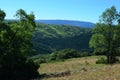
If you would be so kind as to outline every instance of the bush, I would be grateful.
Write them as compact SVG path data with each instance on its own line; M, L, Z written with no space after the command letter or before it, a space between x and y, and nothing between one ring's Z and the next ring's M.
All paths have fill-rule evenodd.
M100 55L106 55L106 52L95 52L94 54L99 56Z
M51 52L50 59L51 60L56 60L58 55L58 52L56 51L52 53Z
M40 58L35 60L34 60L37 64L46 63L47 62L45 58L43 57Z
M78 52L76 50L72 49L64 49L64 50L53 52L50 57L51 60L58 60L62 59L75 58L80 56Z
M86 57L92 55L90 53L85 51L85 52L80 53L80 57Z
M107 60L103 57L102 57L96 61L96 64L107 64Z
M74 58L78 57L78 54L76 50L72 49L63 49L65 50L61 50L58 55L58 58L61 59L63 59Z

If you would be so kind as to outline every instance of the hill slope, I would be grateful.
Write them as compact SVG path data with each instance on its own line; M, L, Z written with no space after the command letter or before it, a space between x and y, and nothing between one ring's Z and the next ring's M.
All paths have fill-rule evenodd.
M84 49L88 49L89 47L88 45L90 37L91 37L91 29L86 28L82 28L68 25L52 25L42 24L38 24L38 27L34 33L33 44L34 42L34 48L37 52L38 53L51 53L53 51L59 50L67 48L72 48L77 50L80 51Z
M36 20L36 22L47 24L51 24L62 25L60 24L64 25L62 24L68 25L77 26L85 28L93 28L94 27L94 23L82 21L68 20Z
M46 76L42 78L44 79L41 80L120 80L120 64L115 64L111 66L112 65L96 64L95 65L95 61L99 58L100 58L100 56L96 57L91 56L93 57L80 58L65 60L64 62L60 62L48 63L41 64L40 69L39 67L40 74L47 74L47 78Z
M84 28L75 26L67 25L63 25L47 24L37 23L37 27L38 26L34 32L34 34L33 32L34 36L32 40L33 44L33 48L37 51L36 52L35 54L44 53L51 53L53 51L69 48L72 48L78 50L76 51L80 51L84 50L89 49L89 40L91 36L91 28ZM8 22L16 21L17 20L7 19L9 20L5 20Z

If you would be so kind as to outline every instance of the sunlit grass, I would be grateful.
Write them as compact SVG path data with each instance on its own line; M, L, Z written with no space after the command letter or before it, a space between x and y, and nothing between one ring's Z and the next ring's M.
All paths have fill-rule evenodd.
M40 66L39 71L41 74L44 73L48 74L53 73L61 72L70 71L71 74L68 76L59 77L43 78L43 80L120 80L120 64L109 65L99 64L95 64L95 61L100 57L97 57L93 56L95 57L91 57L77 58L69 59L63 62L47 63L42 64L40 65L41 67Z

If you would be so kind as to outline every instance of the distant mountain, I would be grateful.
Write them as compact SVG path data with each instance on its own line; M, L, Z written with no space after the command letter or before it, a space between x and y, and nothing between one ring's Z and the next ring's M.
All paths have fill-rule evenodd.
M36 20L36 22L47 24L54 24L59 25L63 24L68 25L77 26L85 28L93 28L94 27L94 23L82 21L68 20Z

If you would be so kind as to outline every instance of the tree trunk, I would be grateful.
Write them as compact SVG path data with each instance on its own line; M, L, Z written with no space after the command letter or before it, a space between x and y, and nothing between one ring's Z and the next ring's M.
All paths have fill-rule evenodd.
M110 57L111 56L107 55L107 64L111 63L110 62Z
M107 55L107 64L111 64L115 63L116 59L114 58L117 58L113 55Z
M110 57L110 64L111 64L115 63L116 59L115 61L115 57L116 56L112 55Z

